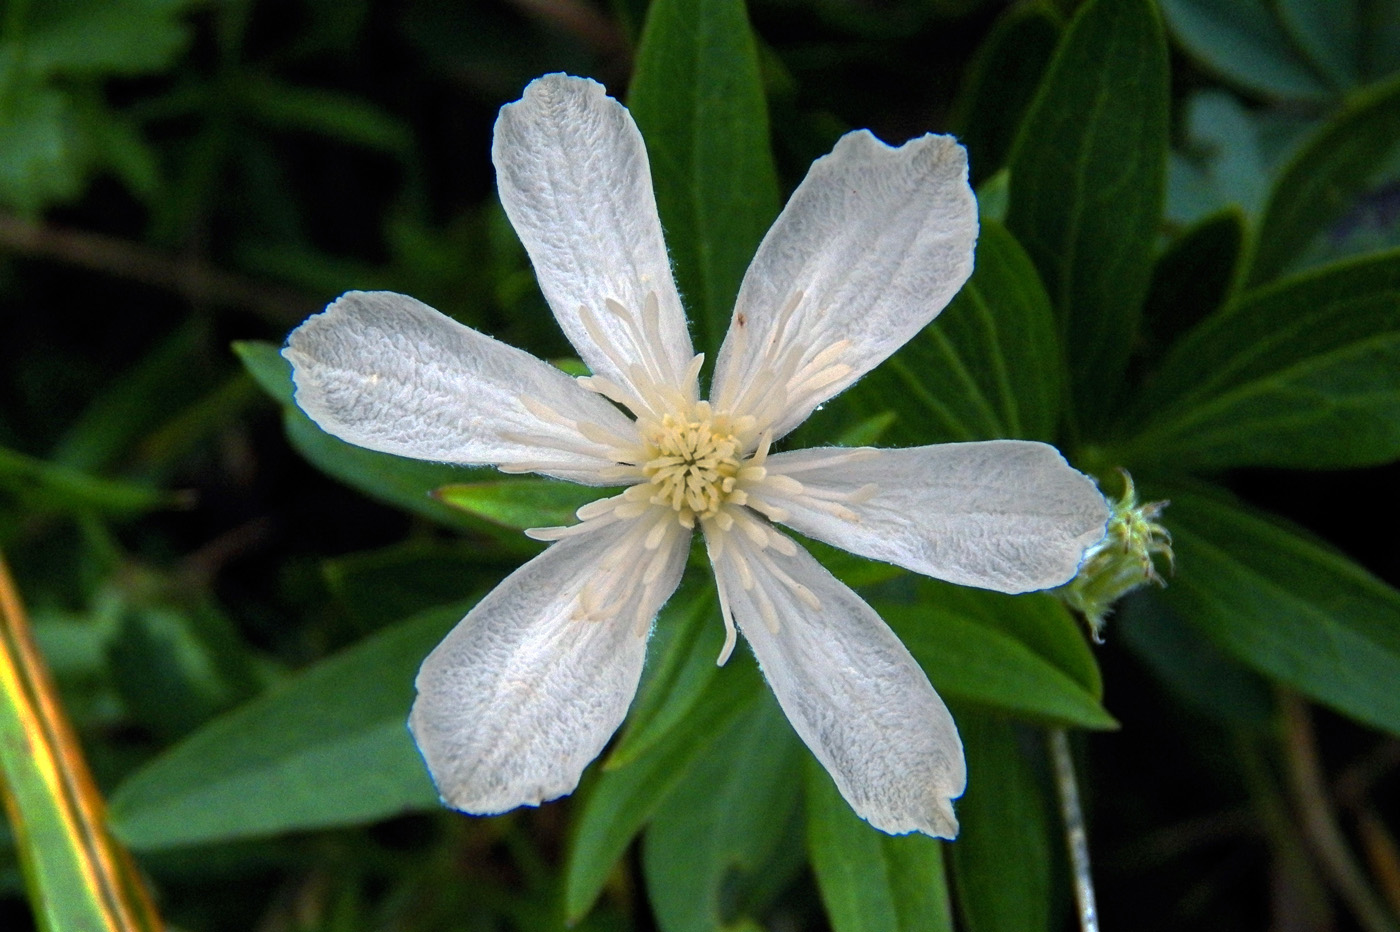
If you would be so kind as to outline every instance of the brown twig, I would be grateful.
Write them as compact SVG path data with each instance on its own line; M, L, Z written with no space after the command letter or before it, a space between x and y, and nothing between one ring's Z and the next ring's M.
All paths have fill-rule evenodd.
M213 267L198 260L186 260L120 238L26 221L13 215L0 213L0 248L28 256L46 258L172 291L191 301L248 309L275 323L288 326L299 321L320 302L290 290L252 280Z
M1338 895L1346 904L1366 932L1400 932L1400 923L1388 910L1371 885L1352 853L1338 823L1319 758L1309 707L1300 697L1288 691L1280 691L1280 703L1285 727L1284 746L1290 786L1301 823L1302 833L1315 859Z

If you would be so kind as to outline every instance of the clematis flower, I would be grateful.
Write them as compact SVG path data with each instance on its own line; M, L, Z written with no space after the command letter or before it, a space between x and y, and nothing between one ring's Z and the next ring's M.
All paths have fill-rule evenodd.
M1073 576L1085 550L1103 536L1107 509L1094 484L1043 443L999 441L895 449L827 448L774 452L774 445L816 409L883 360L935 317L970 275L978 223L963 150L951 137L928 135L893 149L864 131L850 133L813 166L760 246L744 279L707 400L700 397L699 370L658 220L644 143L628 112L593 81L551 74L499 113L493 150L501 200L530 257L552 312L592 375L578 379L399 294L349 292L293 332L283 353L293 365L297 404L324 430L355 445L412 458L539 474L624 492L581 507L576 524L526 532L552 544L488 594L423 662L409 724L444 802L469 813L495 814L568 794L621 723L638 686L652 620L678 585L697 529L713 566L726 637L722 664L742 631L785 714L856 812L882 831L957 835L951 801L965 789L965 764L955 723L916 662L878 615L777 526L939 579L1011 593L1060 585Z

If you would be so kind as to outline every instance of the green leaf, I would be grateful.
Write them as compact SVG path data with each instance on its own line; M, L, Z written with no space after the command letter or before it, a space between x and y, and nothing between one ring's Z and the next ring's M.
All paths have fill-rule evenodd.
M1135 426L1136 435L1112 448L1111 460L1131 467L1146 465L1171 470L1259 465L1312 468L1344 467L1383 463L1400 456L1400 319L1395 310L1400 297L1400 252L1393 252L1303 275L1246 295L1239 304L1213 314L1180 340L1143 391L1127 423Z
M793 826L800 797L792 789L800 782L804 750L772 696L755 703L717 740L711 752L695 765L664 801L643 837L643 864L649 899L663 932L707 932L731 926L736 914L746 913L743 890L778 868L785 854L791 874L800 868L796 846L785 852L780 846Z
M984 625L1019 641L1048 663L1070 678L1096 699L1103 697L1102 677L1094 654L1089 645L1084 626L1067 609L1064 603L1050 593L1029 593L1010 595L948 583L928 578L916 577L920 602Z
M712 681L690 715L647 751L625 765L599 772L575 813L564 875L564 908L567 922L575 922L591 909L618 859L693 765L704 756L716 737L758 700L760 681L755 668L749 663L733 662L723 675Z
M121 516L173 507L181 503L181 497L173 493L140 485L96 477L84 472L0 447L0 488L17 496L25 509L37 512L56 512L72 514L98 514Z
M1063 26L1057 10L1048 1L1014 5L1001 15L979 48L966 72L949 123L967 151L973 180L979 185L1003 167L1022 118L1053 55Z
M413 139L407 127L366 102L332 91L289 84L269 78L244 75L235 87L250 115L273 127L313 132L327 137L404 157L412 150Z
M1004 438L1050 439L1054 436L1061 398L1062 364L1051 306L1033 266L1013 237L995 221L984 219L976 250L974 272L968 283L935 321L832 405L844 419L853 414L866 417L893 408L901 416L888 432L887 441L903 445L943 440L958 441ZM816 436L823 426L819 419L803 436Z
M1163 13L1175 36L1190 54L1211 70L1245 89L1270 97L1317 102L1327 100L1335 91L1296 52L1265 0L1162 0Z
M659 208L682 294L688 297L701 351L714 352L727 328L742 276L778 210L779 196L769 137L769 122L754 38L741 0L656 0L650 7L636 59L628 103L647 143Z
M272 344L250 341L234 343L234 350L261 387L283 405L284 428L291 445L318 469L376 499L414 512L448 525L479 530L498 526L440 502L434 494L437 489L456 483L472 473L460 467L409 459L369 450L343 442L324 432L292 402L291 366Z
M959 840L949 848L963 932L1049 932L1050 922L1052 841L1046 802L1031 762L1026 756L1016 727L1003 720L954 708L966 755L969 777L968 790L956 808L961 825Z
M876 607L927 673L934 686L946 700L960 700L1040 720L1095 729L1116 729L1117 724L1092 693L1032 650L1025 642L937 603L909 606L878 603Z
M1260 226L1248 281L1253 285L1272 280L1302 255L1314 239L1351 208L1379 169L1383 168L1400 140L1400 77L1359 94L1308 139L1277 178Z
M117 834L136 850L151 850L315 828L358 824L438 805L437 797L406 726L418 664L470 606L451 606L425 612L307 670L275 690L213 721L127 779L112 797L112 823Z
M1195 490L1168 489L1172 503L1169 513L1178 571L1162 596L1177 612L1246 665L1364 723L1400 735L1400 594L1345 558L1284 525Z
M1277 0L1278 16L1290 40L1305 53L1310 64L1334 87L1349 88L1361 82L1360 56L1363 13L1360 6L1369 0Z
M616 490L600 489L547 478L521 477L482 482L449 484L437 489L435 494L445 504L512 530L576 524L575 513L582 505L612 495Z
M1227 208L1205 218L1173 240L1154 266L1151 284L1144 307L1145 355L1158 356L1182 334L1224 305L1237 285L1246 232L1244 214L1237 208Z
M367 633L434 607L458 601L463 597L467 581L506 575L504 570L513 569L520 555L467 542L416 538L381 549L355 553L322 561L321 570L328 589L360 633ZM500 568L493 574L493 562Z
M828 774L813 760L808 760L805 785L808 850L819 888L833 932L952 932L952 922L940 841L923 835L887 836L860 820L840 795Z
M194 5L193 0L47 0L30 5L36 14L26 28L24 53L30 65L42 73L83 74L141 74L165 69L187 44L190 32L181 18L185 10Z
M1168 606L1160 590L1133 595L1123 601L1112 619L1114 638L1133 654L1176 696L1199 713L1233 727L1243 727L1262 732L1270 728L1274 721L1273 698L1267 681L1226 654L1212 640L1182 618Z
M1137 327L1141 304L1149 283L1154 243L1163 206L1168 130L1168 67L1165 40L1155 6L1147 0L1090 0L1070 24L1011 152L1011 201L1008 224L1038 267L1060 322L1065 351L1070 361L1070 385L1081 422L1091 425L1103 418L1118 390Z
M666 735L690 714L720 670L716 662L723 645L723 624L718 615L714 588L707 580L700 592L684 589L670 600L660 614L648 647L646 668L623 732L608 757L607 766L612 769L629 763Z

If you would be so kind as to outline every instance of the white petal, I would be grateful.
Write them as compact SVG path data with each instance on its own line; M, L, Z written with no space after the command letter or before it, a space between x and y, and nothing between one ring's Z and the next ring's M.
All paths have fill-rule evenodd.
M493 151L500 199L533 264L541 288L564 331L592 372L624 385L638 385L631 368L640 366L650 380L678 387L693 353L660 226L644 142L628 111L593 81L556 74L533 80L520 101L503 107L496 124ZM580 313L582 306L597 324L591 328Z
M786 476L803 484L801 494L782 487L757 493L787 512L782 522L807 535L850 551L955 583L1013 593L1053 587L1072 579L1087 548L1103 538L1108 506L1092 480L1070 467L1054 447L1031 441L998 440L883 450L808 449L770 456L765 463L770 476Z
M413 298L388 292L349 292L291 333L282 354L292 363L297 404L325 431L353 444L405 457L470 465L497 465L538 472L589 484L607 484L597 473L615 464L611 445L581 435L577 423L588 422L593 438L615 436L618 444L635 443L636 427L610 403L579 385L573 378L529 354L467 328Z
M950 802L965 789L966 774L962 748L953 719L908 651L872 608L798 546L787 556L772 548L761 551L743 534L726 535L715 570L720 589L790 723L830 774L852 808L872 825L891 834L918 831L940 837L955 838L958 825Z
M678 584L688 548L689 534L670 535L658 551L647 551L643 542L648 526L642 521L627 521L559 541L506 579L482 600L425 660L416 681L418 693L409 724L443 801L457 809L487 815L556 798L574 790L584 767L599 754L624 717L638 685L651 620ZM649 585L641 583L641 569L654 558L662 560L662 570Z
M926 135L893 149L864 130L844 135L830 155L816 161L763 241L742 283L733 320L718 360L712 400L720 410L757 416L781 436L808 416L821 402L837 394L900 347L944 308L971 274L978 225L975 200L967 179L966 153L950 136ZM782 392L770 388L764 373L783 373Z

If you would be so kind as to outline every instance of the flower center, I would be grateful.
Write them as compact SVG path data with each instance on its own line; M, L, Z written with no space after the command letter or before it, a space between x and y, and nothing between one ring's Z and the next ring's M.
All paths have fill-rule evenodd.
M673 507L682 524L693 528L695 520L713 517L734 492L738 474L741 468L740 441L723 424L717 424L710 414L707 405L701 402L689 417L667 414L646 436L648 458L641 467L652 487L651 503Z

